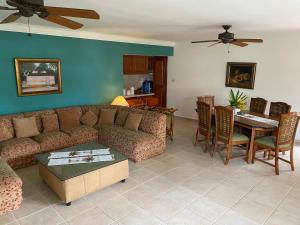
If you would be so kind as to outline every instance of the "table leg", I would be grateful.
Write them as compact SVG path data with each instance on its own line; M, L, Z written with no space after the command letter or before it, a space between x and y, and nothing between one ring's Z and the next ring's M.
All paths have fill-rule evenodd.
M256 133L254 128L252 129L251 130L251 134L249 146L248 152L247 161L248 164L252 163L253 151L253 147Z

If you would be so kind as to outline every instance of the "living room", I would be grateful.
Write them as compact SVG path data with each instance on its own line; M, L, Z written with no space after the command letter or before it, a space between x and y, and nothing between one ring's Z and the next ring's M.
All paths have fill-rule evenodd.
M298 88L299 61L297 55L300 51L299 30L299 15L300 3L295 0L285 2L255 1L209 1L205 0L171 1L85 1L59 2L52 0L2 0L0 6L1 74L0 83L0 224L43 224L160 225L260 225L299 225L300 191L300 133L298 127L300 107Z

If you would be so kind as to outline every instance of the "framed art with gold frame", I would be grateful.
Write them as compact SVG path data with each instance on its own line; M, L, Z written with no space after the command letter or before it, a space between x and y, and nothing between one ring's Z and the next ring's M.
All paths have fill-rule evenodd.
M254 89L255 78L256 70L256 63L240 62L228 62L227 65L226 79L225 86L227 87L231 87L249 89Z
M43 59L15 58L16 80L17 82L18 96L28 96L46 94L53 94L62 93L61 80L61 72L60 59Z

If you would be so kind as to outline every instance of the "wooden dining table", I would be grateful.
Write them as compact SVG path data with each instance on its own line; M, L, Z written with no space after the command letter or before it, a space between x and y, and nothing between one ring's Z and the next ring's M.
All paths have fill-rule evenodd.
M235 115L234 120L234 125L240 127L244 128L250 131L250 138L249 149L248 154L246 159L248 163L252 163L253 153L253 148L255 139L258 132L276 132L277 128L277 125L271 123L253 120L254 119L247 118L242 115ZM271 117L267 115L263 114L259 114L255 113L245 112L246 113L255 116L278 121L280 119L277 117Z
M269 123L254 120L249 118L243 117L243 115L248 114L255 116L273 120L278 121L279 121L279 117L274 117L264 114L253 113L248 111L242 111L239 115L235 115L234 118L234 125L240 127L241 127L250 131L250 138L248 155L246 156L246 160L248 164L252 163L253 154L254 148L254 143L256 136L257 133L260 132L268 133L269 132L276 132L277 130L277 126ZM212 109L213 123L214 121L214 117L215 111L213 107ZM197 112L197 109L194 110Z

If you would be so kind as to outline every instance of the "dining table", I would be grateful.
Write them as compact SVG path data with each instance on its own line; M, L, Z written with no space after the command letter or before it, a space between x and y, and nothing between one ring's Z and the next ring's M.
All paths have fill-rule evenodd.
M241 112L243 113L234 116L234 125L238 127L241 127L250 131L250 137L248 154L246 157L247 163L252 163L252 159L254 155L253 153L254 149L254 142L256 137L258 133L264 133L262 134L269 133L273 133L277 131L279 117L272 117L268 115L248 112Z
M246 160L248 164L252 163L254 147L254 143L255 139L256 138L258 133L268 134L269 133L273 133L277 131L278 125L279 117L271 116L264 114L255 113L248 111L242 111L235 115L234 118L234 126L236 127L240 127L250 131L250 137L248 155L246 156ZM215 118L214 120L215 112L214 107L212 107L212 117L213 115L212 121L214 124ZM194 110L197 112L197 109Z

